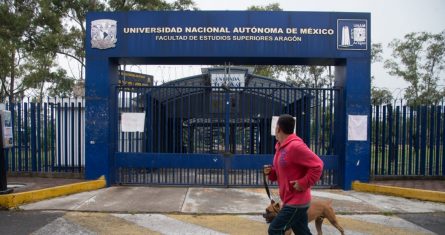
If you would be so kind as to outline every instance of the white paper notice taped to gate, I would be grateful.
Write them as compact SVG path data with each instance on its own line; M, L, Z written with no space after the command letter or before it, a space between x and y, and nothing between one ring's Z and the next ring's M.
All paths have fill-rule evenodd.
M276 127L279 117L280 116L274 116L272 117L271 126L271 136L275 136L275 131ZM294 132L296 132L296 126L295 124ZM296 120L296 117L294 117L294 120Z
M368 134L367 133L368 129L367 125L368 125L367 115L348 115L348 140L351 141L367 141Z
M121 128L122 132L144 132L145 115L144 111L143 113L122 113L121 118Z

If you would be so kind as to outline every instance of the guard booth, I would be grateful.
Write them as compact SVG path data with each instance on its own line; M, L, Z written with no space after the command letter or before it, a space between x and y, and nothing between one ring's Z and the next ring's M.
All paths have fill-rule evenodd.
M369 24L370 15L365 13L271 12L199 12L155 12L89 13L87 19L87 48L86 93L86 177L92 179L104 174L110 184L142 184L218 186L262 186L262 165L272 163L275 141L271 125L273 117L287 112L297 119L296 133L324 160L325 166L319 187L338 187L349 189L353 180L369 181L369 144L368 123L370 93ZM118 84L118 66L124 64L212 64L219 65L225 63L243 65L267 64L282 65L335 65L335 87L323 89L293 87L283 82L256 75L244 67L220 67L210 68L195 76L174 81L158 86L147 85L137 86ZM131 116L140 117L141 127L137 132L125 132L123 123Z

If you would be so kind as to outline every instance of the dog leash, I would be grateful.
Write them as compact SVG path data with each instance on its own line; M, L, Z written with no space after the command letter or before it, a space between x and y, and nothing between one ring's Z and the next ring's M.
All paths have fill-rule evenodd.
M265 189L268 196L271 201L275 201L271 198L269 187L267 183L266 175L263 171L263 180Z

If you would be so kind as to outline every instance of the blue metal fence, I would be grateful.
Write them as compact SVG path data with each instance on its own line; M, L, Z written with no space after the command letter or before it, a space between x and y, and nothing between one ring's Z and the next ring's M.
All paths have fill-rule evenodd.
M371 131L371 172L372 176L377 177L392 176L390 177L403 176L444 176L445 170L445 138L444 134L445 120L445 106L441 105L411 107L400 105L372 106Z
M270 87L238 88L223 92L224 88L220 88L219 92L208 87L120 87L118 94L119 112L147 112L145 133L124 133L119 131L116 159L118 169L117 176L119 183L156 184L184 184L188 185L204 183L210 185L256 185L262 183L259 169L264 164L270 164L274 148L274 138L270 132L271 116L289 112L297 118L297 132L323 160L327 167L319 185L332 187L338 183L338 159L335 148L335 110L340 91L333 89L306 89ZM84 165L84 99L48 99L41 103L26 101L18 103L8 103L6 107L12 112L14 147L6 151L9 173L45 173L68 172L83 173ZM373 177L434 176L444 176L445 168L445 106L424 106L416 107L385 105L372 107L371 128L371 173ZM175 167L158 167L163 165L175 163Z
M271 135L271 121L273 116L288 113L296 117L297 124L296 131L305 141L325 162L325 169L322 179L318 185L322 187L335 187L338 183L338 159L334 136L336 113L340 92L336 89L303 89L288 87L267 87L255 85L248 87L213 87L192 85L194 86L118 87L116 93L118 115L124 113L145 112L145 129L143 133L121 131L120 122L115 124L118 129L116 156L116 178L118 183L127 184L205 185L222 186L262 186L262 165L272 163L275 143L275 137Z
M11 111L14 137L14 146L6 150L6 153L9 173L57 173L61 172L82 173L84 168L84 99L54 98L49 98L43 102L32 102L29 99L19 103L7 103L6 108Z

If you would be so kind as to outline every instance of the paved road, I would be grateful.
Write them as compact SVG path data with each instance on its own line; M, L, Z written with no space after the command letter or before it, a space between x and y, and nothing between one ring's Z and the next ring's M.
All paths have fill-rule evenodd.
M1 234L32 234L36 235L61 234L173 234L266 234L267 225L259 215L196 215L174 214L142 214L74 212L30 211L0 211L0 228ZM345 228L347 234L408 234L445 234L445 213L416 213L418 214L388 215L339 215L339 221ZM323 225L324 234L338 234L338 230L327 224ZM310 230L315 233L313 223Z
M263 189L211 188L145 187L127 187L113 187L56 198L21 206L19 211L0 211L0 234L100 234L238 234L266 234L267 225L261 215L269 201ZM346 234L387 234L394 235L417 234L445 234L445 204L406 199L402 198L350 191L332 190L313 190L314 200L331 200L340 224L345 228ZM326 222L323 227L324 234L338 234L337 230ZM276 197L278 191L274 188L271 193ZM312 224L312 231L315 232Z
M405 214L397 215L401 218L405 220L427 229L434 232L438 234L445 234L445 213L433 213L419 214L413 213L415 214Z

